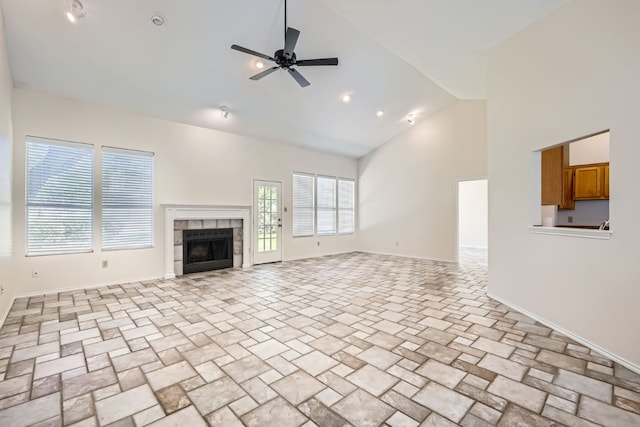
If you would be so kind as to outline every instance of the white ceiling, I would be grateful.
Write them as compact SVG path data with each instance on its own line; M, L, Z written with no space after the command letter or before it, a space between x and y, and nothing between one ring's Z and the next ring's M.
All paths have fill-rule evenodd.
M407 114L415 112L418 122L456 100L485 98L486 52L533 22L564 5L569 0L294 0L288 1L288 25L302 31L295 50L299 59L338 56L339 67L299 67L300 71L312 85L303 89L283 70L255 82L248 79L256 73L254 57L229 49L233 43L270 55L283 46L283 0L82 0L88 16L71 25L63 16L69 0L0 0L5 27L14 85L101 104L162 118L357 157L361 156L408 129ZM149 21L153 14L164 16L165 24L158 28ZM228 105L231 115L223 121L218 107ZM352 101L346 105L339 100L344 93L352 94ZM378 109L386 111L384 117L375 117Z

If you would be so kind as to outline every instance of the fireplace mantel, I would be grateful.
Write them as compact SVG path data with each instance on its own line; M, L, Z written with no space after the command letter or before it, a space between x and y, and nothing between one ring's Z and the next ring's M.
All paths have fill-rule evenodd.
M251 206L204 205L193 205L161 204L165 211L165 279L172 279L176 277L174 269L174 252L173 248L174 236L174 220L196 220L219 219L243 219L242 268L247 268L251 266L250 250L251 244Z

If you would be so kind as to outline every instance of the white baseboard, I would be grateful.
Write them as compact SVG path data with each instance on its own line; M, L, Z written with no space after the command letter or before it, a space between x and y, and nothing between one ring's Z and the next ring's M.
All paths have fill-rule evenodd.
M602 355L623 366L636 373L640 374L640 366L633 363L608 351L601 347L557 325L539 316L532 313L525 309L502 298L487 292L487 296L533 319L562 334L592 350Z
M409 258L429 261L449 263L456 263L457 261L453 259L445 259L429 257L418 256L412 255L406 255L394 253L379 252L375 251L370 251L360 250L359 252L367 253L372 254L379 255L392 256L404 258Z

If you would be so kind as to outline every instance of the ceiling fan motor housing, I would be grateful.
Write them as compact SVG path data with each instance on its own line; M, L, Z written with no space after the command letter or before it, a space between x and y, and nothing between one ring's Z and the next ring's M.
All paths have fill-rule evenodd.
M283 49L275 51L274 55L275 61L277 65L284 68L288 68L296 64L296 54L292 53L290 57L285 54Z

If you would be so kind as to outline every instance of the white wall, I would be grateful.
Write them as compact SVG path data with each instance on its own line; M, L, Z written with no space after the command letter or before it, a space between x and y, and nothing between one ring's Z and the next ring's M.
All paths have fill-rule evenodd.
M638 338L640 287L640 265L637 261L638 245L640 241L640 199L637 195L637 173L640 150L638 139L640 132L640 84L640 58L638 54L640 3L636 0L575 0L550 16L526 29L493 51L489 57L488 121L490 265L489 278L489 293L519 307L597 346L640 370L640 342ZM530 153L534 150L596 132L610 128L611 189L610 212L614 233L609 241L533 234L528 232L530 199Z
M162 277L164 272L164 212L160 204L252 205L252 179L283 181L284 206L291 207L291 175L293 170L352 178L357 178L357 161L352 159L192 126L147 117L54 96L16 89L13 94L14 140L14 262L12 266L20 294ZM24 189L25 185L25 161L24 148L26 135L45 137L94 144L96 174L100 173L100 146L105 145L155 152L155 248L143 250L100 252L100 216L95 214L94 253L55 256L25 257ZM283 255L286 260L356 250L356 235L323 237L318 247L314 238L291 238L291 208L283 217ZM30 272L36 268L41 276L33 280ZM109 260L109 268L101 268L102 259Z
M472 181L463 181L458 183L458 244L462 247L487 248L488 244L488 184L487 180L474 180Z
M13 143L11 102L12 82L7 52L2 12L0 9L0 284L4 289L4 293L0 294L0 322L2 321L4 313L8 310L11 299L16 290L12 275L11 261L12 257L11 208L11 195L12 149Z
M359 167L360 247L365 251L444 260L455 260L457 251L457 181L484 178L486 174L486 110L484 101L459 101L451 106L417 124L412 128L360 160Z

